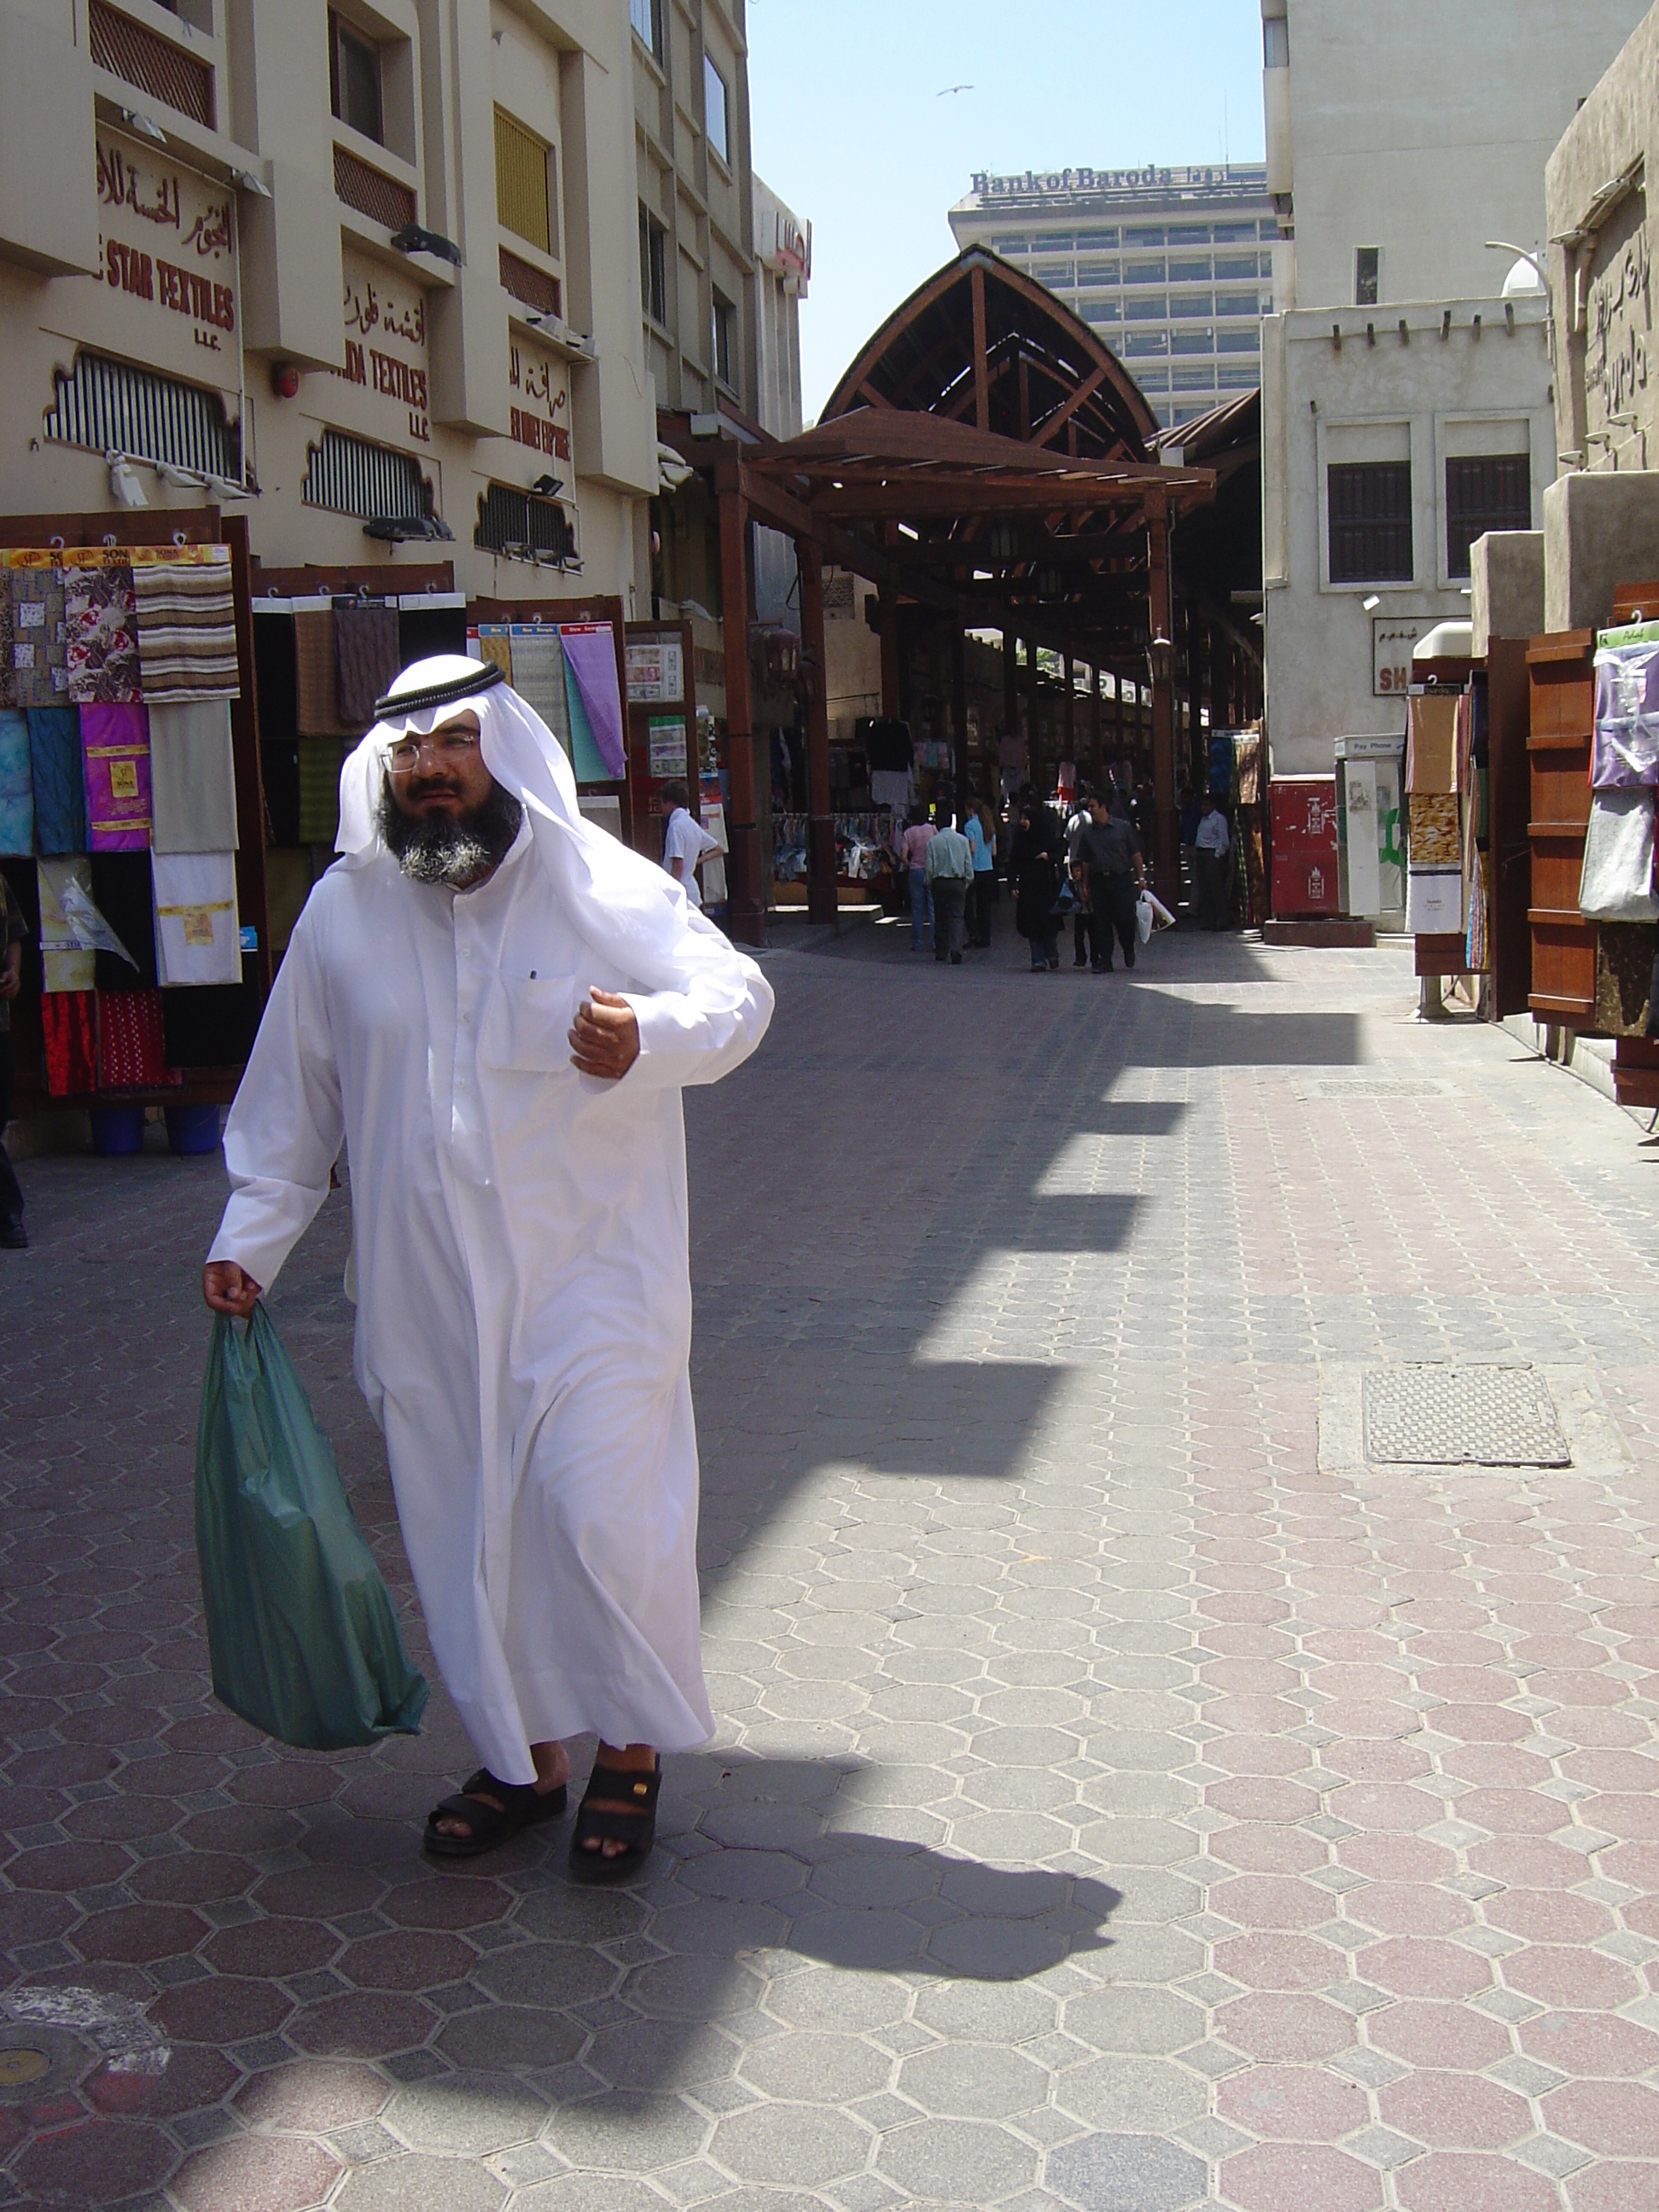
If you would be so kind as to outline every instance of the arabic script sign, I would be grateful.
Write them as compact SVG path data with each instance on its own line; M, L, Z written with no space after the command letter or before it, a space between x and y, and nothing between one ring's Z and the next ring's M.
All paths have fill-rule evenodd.
M1589 429L1629 433L1638 415L1645 416L1651 331L1650 251L1644 193L1637 192L1596 241L1595 270L1587 301L1587 341L1583 375Z
M568 464L571 459L568 371L562 363L544 350L514 338L509 354L510 437L534 452Z
M230 191L176 163L161 152L102 131L95 140L102 279L108 289L190 321L196 346L220 353L236 331L236 252Z
M331 373L388 405L374 410L387 434L430 443L427 319L424 293L416 283L347 250L343 255L345 366Z

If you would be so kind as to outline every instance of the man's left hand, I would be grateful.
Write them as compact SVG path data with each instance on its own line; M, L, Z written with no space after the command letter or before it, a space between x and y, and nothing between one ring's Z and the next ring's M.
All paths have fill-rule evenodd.
M0 1001L10 1001L19 995L21 987L21 962L15 955L0 962Z
M568 1036L574 1065L583 1073L616 1081L626 1074L640 1054L641 1044L637 1019L632 1006L621 995L592 988L588 1002L580 1006Z

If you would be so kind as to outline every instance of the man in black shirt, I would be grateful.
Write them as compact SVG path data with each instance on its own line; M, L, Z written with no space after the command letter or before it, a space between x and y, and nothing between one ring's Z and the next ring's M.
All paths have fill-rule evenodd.
M1091 801L1089 821L1079 828L1073 837L1070 857L1073 866L1088 873L1090 910L1088 923L1093 971L1097 974L1113 970L1111 936L1115 928L1128 969L1134 967L1139 940L1136 908L1138 891L1145 885L1145 865L1141 842L1115 792L1110 798L1097 798Z

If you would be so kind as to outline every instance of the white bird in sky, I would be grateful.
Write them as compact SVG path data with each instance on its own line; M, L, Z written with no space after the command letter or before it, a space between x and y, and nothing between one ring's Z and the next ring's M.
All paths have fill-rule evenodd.
M943 88L937 94L935 97L942 98L958 94L970 92L975 88L973 85L963 83Z

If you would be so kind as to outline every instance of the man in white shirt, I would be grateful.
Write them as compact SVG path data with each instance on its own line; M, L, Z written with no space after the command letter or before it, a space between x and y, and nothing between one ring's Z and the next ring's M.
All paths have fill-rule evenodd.
M1212 932L1224 929L1231 907L1231 877L1230 831L1227 818L1212 793L1206 792L1202 795L1196 840L1200 919L1202 927Z
M684 888L689 903L700 908L702 902L696 872L706 854L719 849L718 842L689 812L689 787L684 781L675 780L664 784L659 799L659 809L666 818L664 836L663 866Z
M927 843L924 865L924 877L933 896L934 913L934 957L941 963L948 957L952 964L962 964L965 906L974 874L973 853L968 839L955 827L953 817Z

